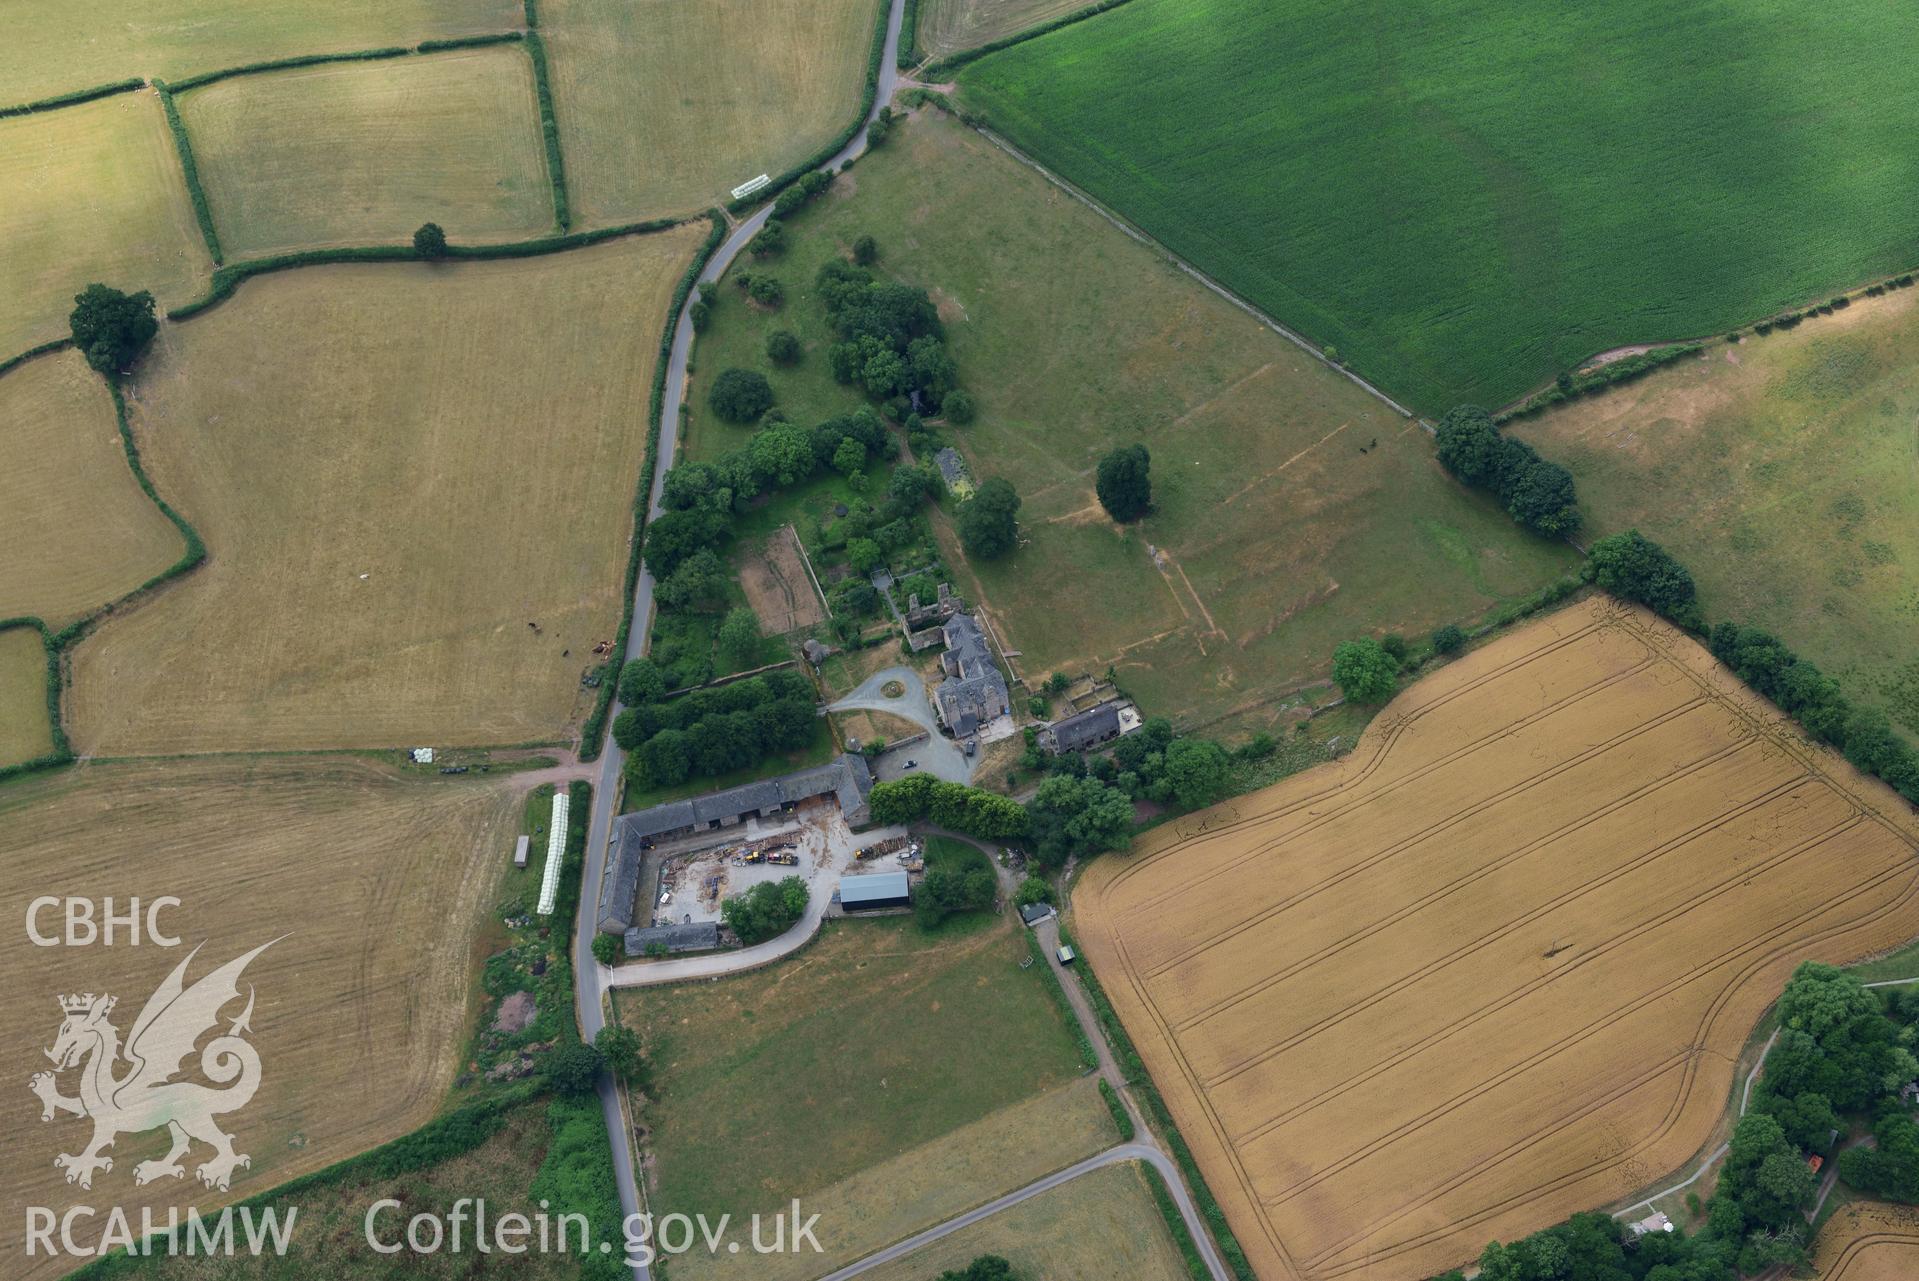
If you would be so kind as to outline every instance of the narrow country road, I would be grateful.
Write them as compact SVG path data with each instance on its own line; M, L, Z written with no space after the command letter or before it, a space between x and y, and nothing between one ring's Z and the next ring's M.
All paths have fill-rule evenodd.
M574 961L578 1017L583 1037L590 1042L604 1026L603 1006L608 974L590 951L597 920L596 908L624 755L609 738L604 744L589 817L581 902L577 916ZM657 461L648 496L649 517L659 514L663 479L675 458L687 372L695 332L686 307L676 319L668 363ZM602 1074L598 1089L611 1140L612 1159L624 1216L640 1213L640 1196L633 1163L630 1126L619 1091L609 1075ZM899 82L896 61L905 0L891 0L874 102L868 122L890 101ZM625 660L643 656L653 621L654 581L642 566L635 594ZM716 281L772 213L769 203L735 229L701 272L700 282ZM836 170L865 150L864 127L826 166ZM650 1281L650 1267L636 1261L629 1265L638 1281Z

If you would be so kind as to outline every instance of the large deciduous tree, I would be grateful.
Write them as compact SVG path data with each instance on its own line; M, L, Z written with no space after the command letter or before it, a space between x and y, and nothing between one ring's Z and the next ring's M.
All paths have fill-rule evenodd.
M1017 512L1022 502L1011 484L1002 478L994 477L981 484L972 497L960 505L956 519L963 546L969 555L983 559L998 559L1013 550L1018 540Z
M129 370L157 333L154 300L149 290L130 294L96 282L75 297L75 306L69 317L73 342L93 369L112 379Z
M1135 444L1109 452L1099 463L1096 478L1096 492L1100 502L1116 522L1127 523L1141 519L1151 511L1150 456L1144 444Z

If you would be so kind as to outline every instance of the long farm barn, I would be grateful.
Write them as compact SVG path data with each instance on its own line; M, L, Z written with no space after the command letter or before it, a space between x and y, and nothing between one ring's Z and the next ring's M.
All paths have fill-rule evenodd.
M1262 1279L1415 1281L1474 1257L1487 1239L1508 1240L1648 1186L1701 1148L1724 1106L1738 1049L1800 960L1853 961L1919 933L1919 827L1900 798L1812 744L1730 677L1694 642L1645 613L1602 598L1575 605L1489 644L1398 697L1345 760L1162 827L1133 857L1093 863L1074 896L1083 943Z

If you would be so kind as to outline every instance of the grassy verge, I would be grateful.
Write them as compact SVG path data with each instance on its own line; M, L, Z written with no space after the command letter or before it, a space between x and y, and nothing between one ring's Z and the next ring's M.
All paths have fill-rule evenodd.
M1071 1029L1083 1067L1089 1071L1097 1068L1098 1062L1096 1052L1089 1038L1079 1023L1057 975L1050 964L1045 949L1036 932L1028 930L1026 934L1027 947L1034 964L1045 976L1045 984L1067 1026Z
M1192 1281L1210 1281L1210 1273L1159 1169L1143 1164L1143 1173L1151 1189L1156 1204Z
M1079 966L1075 970L1123 1073L1171 1152L1229 1270L1240 1281L1258 1280L1171 1115L1091 967ZM1072 941L1063 923L1059 932L1063 943Z

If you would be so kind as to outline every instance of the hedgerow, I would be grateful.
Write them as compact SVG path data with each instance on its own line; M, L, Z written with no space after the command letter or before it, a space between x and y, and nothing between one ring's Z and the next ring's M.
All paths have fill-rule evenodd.
M1126 4L1130 0L1098 0L1098 2L1053 20L987 43L976 48L955 52L928 65L922 74L925 79L938 79L967 64L988 55L1075 24Z
M0 377L4 375L20 365L40 356L64 350L74 346L71 337L52 340L0 361Z
M340 62L383 60L405 56L414 52L413 48L404 45L338 53L302 55L237 65L188 77L171 83L170 91L177 94L234 77Z
M901 28L896 53L896 67L901 70L910 69L916 60L915 44L918 12L920 0L903 0Z
M524 37L524 33L516 30L498 33L455 38L439 39L423 41L416 47L416 51L423 54L461 49L483 47L521 41Z
M190 141L174 101L174 93L165 82L155 80L154 85L162 103L164 115L175 142L182 166L184 180L198 223L212 260L217 268L223 263L223 256L211 213L208 199L200 181Z
M552 189L556 223L562 232L568 231L571 222L570 207L566 186L564 167L544 43L537 30L529 30L522 39L533 66L550 183ZM531 0L528 0L528 14L532 15Z
M701 274L726 235L727 223L722 213L715 208L707 213L711 225L707 238L682 277L669 305L649 402L648 442L634 502L634 522L623 589L622 615L609 661L603 668L595 706L582 724L579 760L595 761L603 749L605 729L617 682L610 678L610 669L625 659L633 620L633 602L641 569L641 547L649 516L651 488L660 453L663 410L669 360L679 318Z
M32 616L0 619L0 632L22 628L34 630L40 638L46 660L46 700L53 750L38 757L0 767L0 781L37 771L65 765L74 758L61 719L61 687L59 653L53 644L53 636L43 619Z
M1136 1126L1118 1095L1107 1081L1102 1078L1099 1082L1099 1091L1111 1114L1122 1142L1131 1142L1136 1136Z
M473 260L531 257L582 247L625 236L658 232L681 224L681 218L662 218L636 223L502 244L468 245L449 244L439 256L431 259L408 244L351 247L297 251L244 261L221 268L213 274L208 295L167 311L167 319L176 321L189 318L229 298L245 280L257 275L294 268L357 262L391 262Z
M0 109L0 118L9 118L67 107L139 89L147 83L138 77L106 84Z
M1697 355L1703 348L1703 343L1690 343L1656 349L1620 359L1581 373L1563 375L1555 385L1538 392L1494 419L1498 423L1535 415L1550 407L1581 396L1598 394L1611 387L1631 381L1674 361Z
M787 186L826 163L857 136L864 127L877 99L878 83L884 57L884 48L889 15L888 8L882 6L868 61L861 103L857 115L837 136L810 157L773 178L768 186L748 197L729 202L727 210L737 213L777 195Z

